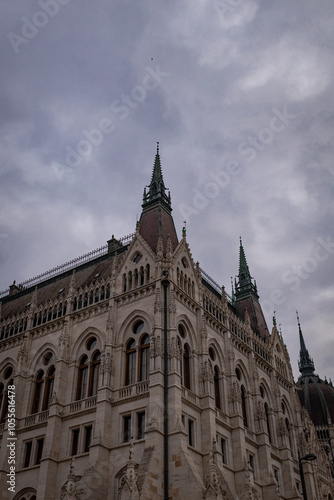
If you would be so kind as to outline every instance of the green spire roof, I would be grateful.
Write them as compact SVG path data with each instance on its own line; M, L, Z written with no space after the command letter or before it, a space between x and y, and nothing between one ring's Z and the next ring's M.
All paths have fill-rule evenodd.
M150 208L155 205L160 204L166 209L170 212L172 211L170 194L167 190L164 183L162 171L161 164L159 149L159 141L157 144L157 150L154 163L150 185L144 189L143 202L142 208L145 210Z
M242 244L242 240L240 236L239 264L239 270L238 281L236 281L236 297L243 295L247 295L252 294L258 299L259 298L257 292L256 282L252 283L252 278L250 273L244 249Z
M298 363L299 367L299 370L303 376L309 376L314 374L314 363L311 357L310 356L305 344L299 320L298 311L297 313L297 317L299 330L300 350L300 359Z

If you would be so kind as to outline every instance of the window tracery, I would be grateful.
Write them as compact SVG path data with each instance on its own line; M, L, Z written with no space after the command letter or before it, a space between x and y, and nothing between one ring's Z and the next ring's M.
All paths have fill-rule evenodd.
M53 359L53 353L48 350L45 354L41 356L39 365L44 367L37 370L35 378L33 396L31 408L31 414L39 413L40 411L44 411L48 410L52 397L54 385L55 371L55 367L52 363Z
M125 386L133 384L137 382L148 380L150 368L150 338L145 324L143 320L138 320L133 323L133 325L131 329L132 333L135 337L131 337L127 340L125 350Z
M76 394L76 400L78 400L97 395L98 381L101 359L101 353L99 349L94 349L97 345L97 338L94 336L90 336L85 344L84 352L79 359Z

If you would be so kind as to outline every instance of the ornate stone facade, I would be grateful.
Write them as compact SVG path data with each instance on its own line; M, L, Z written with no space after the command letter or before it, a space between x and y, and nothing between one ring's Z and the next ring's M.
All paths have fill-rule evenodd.
M2 385L0 469L2 498L50 500L62 499L155 500L166 498L176 500L225 499L297 500L302 497L298 455L316 454L316 462L302 462L306 486L310 499L333 499L333 480L326 455L322 449L310 418L297 399L288 353L275 324L269 334L259 305L256 286L248 282L247 267L243 247L241 254L241 271L235 297L230 297L193 262L184 231L182 239L178 242L171 213L170 198L164 186L159 156L157 152L151 183L144 195L143 212L136 232L125 244L112 237L105 251L67 270L25 289L18 288L2 298L0 333L0 381ZM15 494L8 491L8 425L5 419L5 396L8 385L15 385L16 409Z

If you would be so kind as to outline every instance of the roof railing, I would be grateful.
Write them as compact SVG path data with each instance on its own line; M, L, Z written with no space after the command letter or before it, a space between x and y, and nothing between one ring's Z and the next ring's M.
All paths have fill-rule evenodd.
M61 265L55 267L43 273L25 281L16 286L22 290L29 288L60 274L67 271L75 268L84 263L89 262L99 257L108 253L108 244L106 244L81 256L71 260ZM116 240L124 246L128 245L136 233L132 233ZM5 296L9 294L9 289L0 292L0 298Z
M215 290L221 295L222 295L222 286L221 286L207 273L201 268L200 269L202 276L204 276L204 280ZM232 304L232 298L225 290L225 293L230 303L231 302Z

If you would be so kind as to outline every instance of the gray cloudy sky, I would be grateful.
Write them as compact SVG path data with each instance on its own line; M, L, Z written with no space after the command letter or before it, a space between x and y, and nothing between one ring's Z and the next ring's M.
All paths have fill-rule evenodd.
M241 234L251 273L255 277L269 327L274 309L290 354L295 377L298 378L299 339L295 312L298 308L305 340L319 375L334 378L333 362L334 344L334 236L333 232L334 176L333 154L334 22L333 0L217 0L177 1L147 0L139 2L127 0L13 0L0 3L2 77L0 90L1 128L0 168L1 174L0 257L1 291L15 280L19 283L64 262L103 245L113 233L118 238L134 231L136 219L140 214L143 188L150 180L157 140L159 142L165 182L171 191L175 223L180 237L184 218L187 222L187 237L195 261L230 292L230 279L238 273L239 238Z

